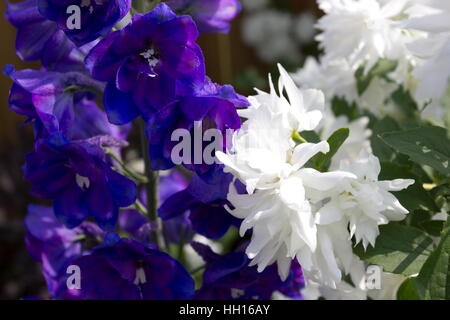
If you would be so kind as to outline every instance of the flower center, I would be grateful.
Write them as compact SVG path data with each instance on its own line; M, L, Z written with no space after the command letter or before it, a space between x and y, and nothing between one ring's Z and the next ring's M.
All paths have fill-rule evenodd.
M90 186L90 182L89 178L82 176L78 174L76 174L76 182L80 189L84 190L89 188Z
M153 68L159 63L158 55L155 49L153 48L151 48L139 54L145 59L146 59L150 67Z
M89 8L89 12L92 14L94 10L94 5L97 6L102 6L104 0L82 0L81 5L80 5L83 9L83 7L87 7ZM94 4L91 4L91 2L94 2Z
M134 281L134 283L135 285L144 284L147 282L146 277L146 275L144 269L141 267L139 267L136 271L136 277Z
M245 291L241 289L233 288L231 290L231 295L233 299L237 299L245 295Z

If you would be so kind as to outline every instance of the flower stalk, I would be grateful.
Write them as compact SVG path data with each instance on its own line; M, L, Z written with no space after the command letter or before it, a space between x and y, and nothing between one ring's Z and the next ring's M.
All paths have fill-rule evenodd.
M159 195L158 193L159 175L157 171L153 171L150 166L150 157L148 147L148 140L145 133L145 123L142 119L139 121L140 127L140 131L142 152L144 160L145 166L145 175L149 181L145 185L146 194L147 198L147 209L148 217L150 221L153 226L151 232L151 237L152 241L158 245L158 247L163 248L162 226L158 217L158 201Z

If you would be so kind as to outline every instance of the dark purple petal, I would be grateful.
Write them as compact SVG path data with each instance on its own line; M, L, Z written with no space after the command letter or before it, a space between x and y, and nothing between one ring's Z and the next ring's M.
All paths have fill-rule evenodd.
M199 34L196 26L194 22L190 16L182 16L178 18L170 20L159 25L159 29L155 39L156 42L169 41L173 41L190 46L194 45L197 39Z
M198 201L191 196L187 190L183 190L172 195L162 204L158 210L159 215L163 220L167 220L173 218L182 214L187 210L194 204Z
M82 221L89 217L90 214L86 205L86 195L76 184L69 187L58 197L54 199L53 206L55 214L59 220L63 222L67 227L72 228L76 227L80 225Z
M87 192L87 197L86 201L89 209L90 214L95 217L96 221L103 230L113 231L118 219L118 208L114 202L113 196L111 193L107 183L105 182L99 182L95 184L90 186Z
M109 32L113 26L127 14L131 7L131 0L112 0L104 2L92 2L87 6L81 6L81 29L69 28L67 21L68 17L67 8L71 5L79 5L80 1L66 1L66 0L55 2L51 0L38 0L38 4L39 12L45 17L50 20L55 21L59 28L63 30L70 39L75 43L80 46L92 41Z
M109 121L114 124L118 125L122 125L130 122L136 118L139 114L139 110L135 104L134 105L133 98L128 94L123 92L117 89L114 82L109 82L106 87L104 95L104 100L105 110L107 114Z
M128 209L130 210L122 210L119 217L119 223L120 229L126 232L131 235L136 236L139 230L148 220L147 218L137 211L133 209Z
M131 205L136 201L137 197L137 188L135 183L131 180L122 175L115 171L110 169L106 172L108 186L114 202L117 206L122 207L127 207Z
M188 189L190 194L199 200L205 203L211 203L218 200L226 200L229 189L229 185L233 179L232 175L222 172L221 174L217 174L217 179L214 184L209 184L207 183L196 175L192 176Z
M241 10L241 6L239 0L211 0L207 1L199 0L168 0L168 5L172 7L178 14L190 14L195 21L198 27L200 32L204 33L213 32L227 33L230 28L230 22L238 15Z
M236 225L237 223L236 218L226 211L225 207L217 205L197 204L191 208L190 218L193 227L199 234L203 235L208 238L215 240L220 239L227 231L231 225Z

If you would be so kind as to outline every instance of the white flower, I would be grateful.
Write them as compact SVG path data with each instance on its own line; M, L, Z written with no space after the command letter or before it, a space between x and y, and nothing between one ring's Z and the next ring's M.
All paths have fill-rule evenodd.
M346 58L354 70L364 63L366 63L366 70L370 70L380 58L385 58L397 60L403 57L402 45L403 41L401 30L395 27L395 20L404 10L407 0L388 1L384 4L376 0L320 0L319 3L321 9L327 14L318 21L318 28L323 31L317 38L325 51L325 60L333 60Z
M283 280L287 277L291 260L297 258L303 269L308 271L320 273L327 283L339 282L341 274L335 257L328 254L332 252L339 257L343 257L347 254L346 249L351 252L351 242L349 242L346 228L341 229L344 233L336 232L336 236L341 235L339 239L331 232L333 227L317 227L312 206L308 199L309 194L316 191L323 192L329 191L336 187L342 179L351 177L350 174L337 172L321 173L313 169L303 168L285 178L278 180L277 185L270 189L260 189L250 194L238 194L235 188L231 185L228 199L234 208L230 213L238 218L243 219L239 232L243 236L247 230L253 229L252 239L246 251L253 265L258 265L258 270L262 271L267 266L274 262L278 262L278 270ZM337 244L344 242L342 246Z
M444 97L450 80L450 60L448 57L450 53L450 5L448 1L425 0L413 0L414 5L408 10L409 18L402 22L402 27L406 29L422 32L424 34L418 39L408 44L408 48L413 55L418 59L418 64L413 72L413 76L418 80L418 85L414 96L421 102L427 101L431 99L435 109L439 109L439 105Z
M295 22L295 33L300 43L308 43L312 41L316 32L315 25L316 21L316 17L312 14L308 12L304 13L303 13L298 16L296 21Z
M331 101L335 97L342 97L351 102L357 100L356 82L354 72L346 60L342 59L324 62L319 63L315 58L309 57L305 62L304 66L295 73L292 76L296 84L302 88L308 89L317 88L323 91L326 97L327 101Z
M319 211L319 221L338 221L345 215L349 221L350 236L355 238L357 243L361 242L365 248L370 244L375 247L375 242L379 232L378 226L386 224L390 221L398 221L403 220L408 212L390 191L399 191L405 189L410 185L414 184L414 180L408 179L398 179L390 181L378 181L378 176L381 170L379 160L375 156L362 153L359 159L353 162L347 161L341 161L340 170L354 173L358 179L349 179L346 184L342 184L340 190L336 190L337 194L331 197L329 202Z
M345 219L340 220L329 224L325 221L319 221L323 224L318 223L318 217L316 212L315 218L317 233L317 249L314 251L304 250L299 253L298 260L304 262L301 265L306 279L318 279L322 285L332 288L336 288L341 282L342 275L341 268L347 274L350 270L353 260L352 244L349 240L350 237L348 232L347 223Z
M325 153L329 151L328 143L324 141L317 144L309 143L295 144L291 137L294 131L310 130L316 127L321 118L321 112L317 110L308 111L305 106L315 105L318 100L323 105L323 98L317 90L299 90L284 69L280 66L279 95L271 84L271 94L261 92L250 100L253 104L244 114L248 119L243 126L234 136L232 150L226 154L218 152L217 157L225 166L225 171L231 173L245 184L248 194L239 194L232 183L228 198L234 209L229 212L243 221L240 228L240 234L244 235L249 228L253 230L252 239L246 251L253 265L258 265L259 272L273 262L277 262L280 275L284 280L287 276L292 259L297 258L303 269L320 274L326 283L333 285L340 280L341 274L337 260L342 258L344 267L347 263L345 256L351 256L351 244L345 223L336 230L337 226L317 226L315 221L316 201L314 195L329 191L337 187L342 179L355 178L351 173L339 172L322 173L304 166L313 156L320 152ZM282 96L285 88L288 98Z
M394 91L398 89L398 84L394 82L385 80L385 79L379 77L375 77L371 82L369 86L362 96L358 97L355 102L356 102L360 109L364 109L370 111L375 115L381 118L388 116L398 119L401 115L400 111L397 106L393 102L391 97Z
M278 83L278 94L270 80L270 94L260 91L250 99L251 106L246 110L240 111L240 115L248 119L233 136L233 147L225 153L219 151L216 156L225 166L224 171L231 173L246 186L246 194L238 193L234 184L230 185L228 199L232 206L229 212L236 217L243 220L240 227L241 237L251 228L252 237L246 251L252 265L257 265L260 272L276 261L281 279L287 278L292 259L297 259L306 277L332 288L338 288L344 273L350 273L354 262L351 239L353 235L366 246L368 242L374 244L378 231L378 225L403 218L407 212L389 191L399 191L414 182L409 180L377 181L380 170L378 159L372 155L348 165L342 165L340 171L320 172L307 166L310 159L320 152L325 153L329 152L328 142L295 144L292 133L316 129L322 118L323 94L316 90L299 90L283 68L279 66L281 76ZM367 118L356 124L360 128L359 134L366 139L368 135L366 128ZM348 151L365 145L355 137L349 141Z
M281 60L297 61L300 57L298 50L298 44L295 40L292 34L294 23L293 16L288 13L270 9L256 11L256 12L245 17L243 21L242 32L243 40L248 44L255 48L258 55L264 62L275 62Z
M316 300L321 297L325 298L327 300L365 300L369 297L374 300L396 300L398 290L401 285L407 278L402 275L385 272L380 272L380 289L373 289L369 290L367 287L368 274L366 272L366 266L358 257L354 256L350 271L349 273L352 284L345 281L339 282L335 288L322 285L320 281L314 278L306 278L305 287L301 292L305 300Z
M325 286L321 283L320 279L312 277L306 279L305 283L305 287L301 292L305 300L316 300L321 297L325 298L327 300L367 300L367 292L365 284L365 272L364 263L355 256L354 255L349 274L353 284L343 281L339 283L334 287Z
M249 98L251 105L249 108L241 110L239 113L240 116L248 119L254 118L254 114L263 114L257 110L264 105L268 113L281 117L282 126L286 129L289 136L295 131L314 130L322 119L322 111L325 105L325 98L322 91L313 89L301 90L296 86L293 80L282 66L278 63L278 68L280 72L280 78L278 84L278 94L269 76L270 93L265 93L257 89L258 95ZM263 127L264 129L273 127L269 125L268 127ZM286 92L287 98L283 93ZM272 121L270 118L268 121Z

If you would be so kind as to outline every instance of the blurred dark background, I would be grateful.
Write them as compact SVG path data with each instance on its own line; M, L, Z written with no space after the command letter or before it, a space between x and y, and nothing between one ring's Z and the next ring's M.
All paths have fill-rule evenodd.
M38 201L28 196L28 183L23 180L21 168L23 164L25 153L32 150L33 136L30 126L21 126L24 119L8 109L8 93L12 81L1 73L0 78L0 299L17 299L30 296L45 296L46 289L44 280L40 273L40 265L31 259L26 250L24 236L23 220L28 204ZM204 52L207 65L207 73L215 82L233 84L239 93L247 95L252 94L252 87L264 88L267 74L275 69L276 61L263 61L255 48L246 44L242 36L244 20L255 13L247 7L233 23L231 31L228 35L213 34L200 36L200 44ZM7 64L11 64L18 70L28 68L39 68L39 63L22 62L15 54L15 30L3 17L6 7L6 0L1 0L0 5L0 66L1 70ZM295 16L306 11L316 17L320 14L314 0L272 0L270 4L270 10L277 10ZM312 44L300 49L305 51L302 56L316 54L316 46ZM300 67L304 58L299 58L298 61L290 61L285 63Z

